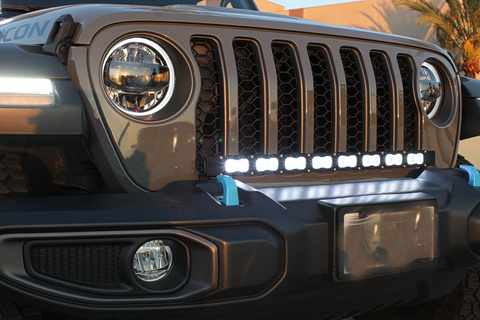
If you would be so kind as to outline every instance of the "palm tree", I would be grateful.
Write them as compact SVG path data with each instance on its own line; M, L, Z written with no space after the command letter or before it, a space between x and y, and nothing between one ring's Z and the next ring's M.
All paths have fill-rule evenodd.
M475 77L476 73L480 72L480 0L446 0L449 10L444 13L430 2L426 0L397 0L396 4L407 7L420 13L418 20L419 24L433 24L436 28L437 39L441 47L448 50L458 49L462 55L462 69L467 77Z

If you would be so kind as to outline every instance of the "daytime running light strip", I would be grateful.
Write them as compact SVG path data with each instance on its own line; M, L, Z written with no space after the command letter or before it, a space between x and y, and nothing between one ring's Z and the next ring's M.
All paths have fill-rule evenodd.
M0 106L46 106L53 105L55 101L54 89L51 80L39 78L10 78L0 77Z

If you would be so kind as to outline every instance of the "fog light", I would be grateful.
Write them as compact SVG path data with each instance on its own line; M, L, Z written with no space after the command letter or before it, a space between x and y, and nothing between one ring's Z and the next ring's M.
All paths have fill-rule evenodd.
M133 259L133 268L137 277L142 280L148 282L152 282L160 280L166 277L172 268L173 262L173 255L170 247L164 240L153 240L143 244L136 252Z

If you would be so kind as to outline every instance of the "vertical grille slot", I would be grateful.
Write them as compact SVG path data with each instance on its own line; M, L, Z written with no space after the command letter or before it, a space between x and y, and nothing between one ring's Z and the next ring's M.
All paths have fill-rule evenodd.
M330 78L330 63L328 54L324 47L311 45L307 48L311 66L314 85L314 153L329 153L334 151L334 144L332 130L333 117L332 104L332 84Z
M358 55L357 52L351 49L341 49L340 52L345 74L346 84L347 108L347 144L346 152L360 152L364 151L364 137L363 133L364 129L364 117L363 113L365 101L365 95L363 81L363 76Z
M235 40L233 43L237 72L238 86L238 107L239 127L238 148L239 155L248 155L263 154L263 109L263 90L259 64L258 63L258 49L255 43L251 41Z
M272 43L272 50L276 68L278 92L278 154L288 154L300 152L298 126L299 115L298 104L299 106L297 71L295 62L296 60L293 48L289 45L284 43Z
M376 86L377 118L377 142L376 151L392 151L393 149L392 143L393 139L392 135L393 131L392 123L392 112L393 108L392 93L392 84L391 75L385 55L379 52L371 52L370 55L372 65L375 77Z
M191 38L191 49L194 57L199 67L202 81L201 88L201 92L196 109L196 146L197 158L202 157L209 157L223 155L224 151L224 133L223 122L225 117L223 103L222 78L217 46L215 42L211 39Z
M412 63L409 57L405 56L399 55L397 59L401 75L403 87L404 101L404 150L416 150L418 147L418 110L416 106L413 88L413 77L414 75Z

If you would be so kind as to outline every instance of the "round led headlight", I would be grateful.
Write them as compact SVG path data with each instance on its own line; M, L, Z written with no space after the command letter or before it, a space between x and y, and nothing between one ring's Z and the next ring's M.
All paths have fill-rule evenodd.
M173 264L173 257L171 249L165 240L153 240L143 244L136 252L133 259L133 269L137 277L142 280L148 282L152 282L160 280L166 277L169 273Z
M438 112L442 104L443 96L444 95L443 90L442 79L439 72L435 66L425 61L421 66L419 83L420 87L420 94L424 110L430 119L434 117Z
M157 112L166 106L172 95L174 90L175 74L173 64L166 51L153 41L141 38L130 38L115 45L107 54L103 66L103 81L104 89L108 97L115 107L121 111L131 116L147 116Z

